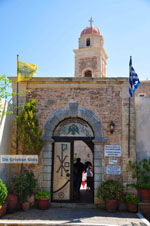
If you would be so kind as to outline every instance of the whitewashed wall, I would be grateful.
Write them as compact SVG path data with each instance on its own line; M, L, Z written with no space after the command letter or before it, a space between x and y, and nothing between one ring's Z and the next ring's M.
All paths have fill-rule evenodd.
M150 158L150 97L137 97L135 98L136 112L136 142L137 160L139 161L145 158Z
M0 155L9 154L11 139L11 130L12 120L12 116L13 115L9 114L4 113L7 111L8 107L8 102L4 101L6 100L1 100L1 104L0 122ZM0 161L0 178L5 182L3 183L7 183L8 177L8 167L10 167L6 164L2 164Z

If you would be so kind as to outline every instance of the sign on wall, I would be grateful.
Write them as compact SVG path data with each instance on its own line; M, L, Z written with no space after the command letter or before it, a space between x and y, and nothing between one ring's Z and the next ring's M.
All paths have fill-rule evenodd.
M104 156L111 157L109 156L116 157L120 157L121 155L121 146L119 145L105 145L104 150Z
M118 160L116 157L109 157L109 164L117 164Z
M31 164L37 164L38 162L38 155L0 155L0 163L10 163L8 164L13 163L18 164L22 163Z
M121 173L121 166L117 165L107 165L106 168L106 174L115 175L120 175Z

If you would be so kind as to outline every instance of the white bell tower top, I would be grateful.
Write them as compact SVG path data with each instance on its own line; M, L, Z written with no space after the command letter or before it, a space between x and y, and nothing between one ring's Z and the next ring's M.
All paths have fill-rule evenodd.
M90 21L90 26L85 28L81 33L80 35L79 42L79 49L75 49L74 51L75 55L75 76L78 77L106 77L106 61L108 57L107 56L103 46L104 44L103 36L100 33L99 29L96 27L92 25L93 21L91 16L89 23Z

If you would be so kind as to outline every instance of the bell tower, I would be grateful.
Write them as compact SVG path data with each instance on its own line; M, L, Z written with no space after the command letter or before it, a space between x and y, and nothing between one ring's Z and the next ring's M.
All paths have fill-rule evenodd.
M99 29L96 27L92 25L93 21L91 17L89 21L90 22L90 26L85 28L81 33L80 35L79 42L79 48L74 50L75 56L75 77L106 77L106 64L107 58L108 58L104 49L104 42L103 37L100 33Z

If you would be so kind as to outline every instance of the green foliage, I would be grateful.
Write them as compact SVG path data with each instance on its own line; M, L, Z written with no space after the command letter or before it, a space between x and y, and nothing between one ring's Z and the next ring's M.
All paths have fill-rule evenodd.
M15 177L12 182L12 185L11 185L13 189L13 192L18 196L21 203L25 202L26 200L27 202L27 197L33 193L36 186L37 182L33 173L33 172L26 171L26 172L20 175Z
M133 162L129 161L129 167L131 168L132 172L132 178L137 180L137 182L133 184L130 184L130 186L132 186L138 189L139 188L148 188L149 190L150 186L150 158L148 159L144 159L139 162Z
M43 146L43 141L41 137L42 135L42 131L39 126L38 119L36 113L37 112L36 105L36 101L34 100L30 100L29 102L24 105L22 110L17 117L18 129L18 138L21 145L21 152L24 154L39 154Z
M125 195L124 198L127 202L131 203L138 204L140 200L138 196L136 194L132 193L129 193Z
M36 194L35 198L38 200L44 198L48 198L48 200L51 196L49 192L45 191L40 191Z
M10 94L12 93L8 92L8 88L10 88L11 81L5 76L7 75L0 75L0 98L8 99L7 98L12 95Z
M98 188L97 192L97 196L98 198L102 198L104 200L118 200L120 198L123 191L123 185L118 181L109 180L107 181L102 183Z
M8 191L6 186L0 178L0 208L1 208L6 199L8 192Z

